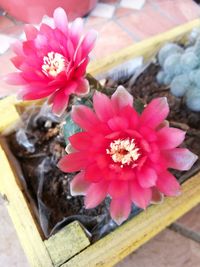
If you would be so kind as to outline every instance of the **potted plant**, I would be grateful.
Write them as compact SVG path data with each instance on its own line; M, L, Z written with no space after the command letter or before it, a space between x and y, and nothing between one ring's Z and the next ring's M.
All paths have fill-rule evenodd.
M83 194L82 203L86 206L86 210L97 206L106 198L97 220L90 220L89 225L95 221L95 226L99 227L100 223L110 231L127 219L130 213L135 214L135 206L131 207L131 202L142 209L151 203L158 203L162 202L164 195L177 196L180 191L180 185L171 173L166 169L171 168L183 170L189 170L198 157L185 148L177 148L184 138L185 133L181 129L171 128L165 120L169 110L166 98L155 98L144 108L144 99L136 99L133 106L133 97L124 87L110 88L109 84L103 85L90 76L84 76L88 60L88 54L92 49L95 38L95 33L91 32L79 43L80 20L72 24L71 28L66 28L66 17L62 9L57 9L54 14L56 29L52 29L47 26L41 26L39 32L31 26L26 27L27 41L23 42L23 47L19 44L15 45L16 57L12 60L20 71L9 76L9 81L13 84L22 84L21 96L27 100L39 99L51 95L48 101L54 113L61 114L68 108L63 131L67 146L66 150L69 155L65 156L57 138L57 146L50 144L51 152L60 169L67 173L67 177L62 176L62 181L69 182L71 191L69 202ZM1 190L9 201L9 210L19 227L23 221L18 215L21 210L24 216L27 225L21 229L21 240L34 266L95 266L101 263L102 266L110 266L115 263L147 240L200 201L198 176L193 177L183 185L183 194L177 197L164 199L161 205L152 206L106 236L87 248L91 240L87 232L76 222L70 224L58 231L63 224L61 222L52 236L46 240L44 231L41 235L37 230L37 223L33 220L38 214L29 211L30 207L26 200L28 196L23 194L10 167L7 157L11 157L8 146L4 143L0 152L2 160L2 177ZM40 147L44 148L40 153L48 150L46 144L59 133L60 122L47 116L49 111L44 107L40 118L37 113L31 119L32 127L27 136L23 129L15 134L19 141L20 147L26 147L26 165L36 159L34 152ZM142 44L134 46L134 50L130 49L118 56L117 63L112 60L94 66L92 71L97 73L100 65L102 72L113 65L132 57L154 52L155 45L185 34L198 22L194 22L185 28L181 28ZM50 171L45 154L45 161L32 165L34 170L39 164L40 174L37 196L44 214L49 213L42 198L44 183L40 183ZM7 116L6 128L15 121L18 116L12 99L5 102L4 107L10 105L7 109L11 116ZM40 135L36 142L32 135L37 129L38 124L45 135ZM92 97L88 92L88 78L91 87L97 90ZM85 228L89 227L83 217L76 217ZM44 229L49 217L46 215L40 228ZM51 43L51 38L45 38L54 33L57 39ZM18 151L18 157L24 157L24 151ZM35 252L34 247L38 243L39 252ZM68 260L85 248L78 256ZM49 175L51 181L57 174ZM18 109L22 110L23 104L19 104ZM78 43L78 50L72 50ZM63 46L67 37L67 47ZM72 112L69 106L73 103ZM35 173L30 168L29 173ZM4 177L10 177L8 182ZM30 230L33 226L34 234ZM52 51L53 44L56 50ZM54 200L54 194L50 198ZM73 96L78 95L78 99ZM5 122L2 117L1 122ZM115 251L111 252L114 247Z

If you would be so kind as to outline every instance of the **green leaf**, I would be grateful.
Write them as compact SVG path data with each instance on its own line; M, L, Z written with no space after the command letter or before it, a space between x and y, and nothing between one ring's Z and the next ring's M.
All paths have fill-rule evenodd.
M69 113L67 117L65 120L65 124L63 126L63 130L62 128L63 135L67 146L69 143L69 142L68 138L76 133L81 132L81 128L76 124L73 121Z
M139 99L135 99L134 102L134 108L135 108L137 112L141 114L143 111L145 107L143 102Z

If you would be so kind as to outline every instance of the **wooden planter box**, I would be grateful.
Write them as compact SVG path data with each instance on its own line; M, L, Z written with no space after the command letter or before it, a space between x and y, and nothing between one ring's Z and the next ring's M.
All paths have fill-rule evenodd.
M13 222L24 250L30 262L31 266L40 267L60 266L65 267L90 267L101 266L108 267L114 265L140 246L150 239L200 202L200 173L195 175L182 185L182 195L176 198L166 198L163 204L152 206L132 219L128 221L111 233L97 242L91 245L89 239L79 223L75 222L71 223L49 239L45 240L35 219L35 216L29 200L24 194L24 190L18 179L13 161L12 155L6 150L4 146L0 146L0 191L6 201L8 211ZM172 40L185 40L188 33L195 27L200 27L200 20L195 20L158 36L149 39L129 47L99 62L93 62L91 63L89 72L95 75L103 73L132 58L143 55L146 60L156 53L165 42ZM9 97L0 101L0 131L2 132L14 127L15 123L19 122L20 118L20 110L25 106L31 103L16 103L15 97Z

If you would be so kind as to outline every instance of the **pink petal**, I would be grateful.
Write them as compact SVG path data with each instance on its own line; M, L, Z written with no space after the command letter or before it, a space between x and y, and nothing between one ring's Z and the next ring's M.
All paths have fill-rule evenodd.
M114 107L116 111L118 111L124 107L127 106L131 106L132 108L133 104L133 96L129 94L127 90L122 86L118 86L118 87L114 94L112 95L111 100Z
M107 183L103 182L99 182L101 183L97 183L90 185L90 186L86 193L85 200L85 205L86 209L89 209L94 208L100 204L105 198L107 194Z
M80 18L78 18L74 20L71 25L70 32L70 37L73 43L74 47L77 47L78 44L82 33L83 31L83 20Z
M105 122L113 116L113 112L111 102L109 98L106 95L96 91L93 97L93 106L98 118L102 121L106 121Z
M146 126L151 128L155 128L159 126L166 118L169 112L169 107L167 101L168 100L164 97L160 97L162 98L157 98L152 100L147 106L142 113L140 120L141 125Z
M99 182L102 178L102 174L100 173L98 165L95 162L94 164L90 164L89 167L88 165L85 171L85 178L87 181L94 182L94 183Z
M137 175L138 181L141 187L146 188L148 188L154 186L156 184L157 176L157 175L154 169L148 167L144 167L139 171L138 171Z
M88 150L90 148L91 144L91 138L92 138L90 134L86 132L80 132L75 134L70 137L69 136L69 140L73 147L78 150Z
M87 166L88 162L87 158L84 153L76 152L77 153L72 153L68 155L66 155L62 158L61 159L58 163L58 167L64 172L74 172L79 171L83 169Z
M14 57L13 57L10 59L12 63L13 63L16 68L20 69L20 67L23 63L24 59L22 56L16 56Z
M11 73L7 74L4 78L4 79L8 84L15 85L25 85L27 82L22 78L20 73Z
M80 105L78 106L74 106L72 107L72 111L71 115L74 122L80 126L82 128L87 131L94 130L94 129L99 123L98 119L97 118L93 111L89 108L85 106Z
M24 56L23 47L22 43L18 40L16 42L11 45L12 49L15 53L16 54L19 56Z
M88 94L90 89L89 83L87 79L79 79L77 82L77 87L75 93L80 96L84 96Z
M152 194L152 190L149 188L142 188L136 179L134 179L134 180L130 182L130 186L131 198L134 204L139 207L143 209L145 209L149 204L151 200Z
M159 175L159 179L157 181L156 186L159 190L161 192L168 196L176 196L180 194L180 186L178 182L174 176L170 173L166 171L160 174Z
M188 170L191 168L198 158L199 157L187 149L185 148L175 148L175 149L168 151L167 150L164 156L167 161L168 167L171 168L179 170L187 171Z
M74 73L75 77L79 77L77 78L84 76L86 71L86 70L89 60L88 56L86 59L85 57L85 60L81 62L77 68Z
M34 100L44 98L52 94L55 90L54 88L45 87L45 84L41 83L33 83L28 85L27 85L23 87L22 91L20 91L20 94L24 100Z
M162 129L157 132L158 142L159 147L162 149L170 149L174 148L178 146L184 141L185 137L185 132L179 129L175 128L163 127Z
M152 196L151 203L154 204L161 204L163 201L164 197L163 193L160 192L156 187L152 187Z
M84 175L85 175L84 171L81 171L81 172L74 176L74 177L70 183L70 191L72 196L83 195L85 195L88 188L89 188L90 184L91 183L89 183L84 179Z
M125 131L128 127L128 123L127 119L129 118L126 119L122 117L117 116L115 117L114 117L108 121L108 125L112 131L120 131L118 130L122 131L121 130Z
M68 21L67 16L63 8L59 7L57 8L56 8L53 15L55 23L55 26L59 29L66 35L68 34Z
M88 31L83 40L80 46L80 49L82 49L82 58L85 58L93 48L98 35L96 31L95 30L92 30Z
M24 27L24 29L26 36L27 40L30 40L35 39L38 33L38 31L34 26L30 24L26 24Z
M109 187L108 192L112 198L120 198L127 195L128 193L128 185L129 185L127 181L116 180L112 180L114 181L111 181Z
M53 104L52 109L53 113L57 115L57 116L61 116L66 109L68 105L69 99L69 95L66 95L64 91L63 93L63 90L58 90L54 95L52 102Z
M128 217L131 211L131 203L130 199L126 196L127 197L116 199L112 199L110 206L110 213L113 220L119 225L123 223Z

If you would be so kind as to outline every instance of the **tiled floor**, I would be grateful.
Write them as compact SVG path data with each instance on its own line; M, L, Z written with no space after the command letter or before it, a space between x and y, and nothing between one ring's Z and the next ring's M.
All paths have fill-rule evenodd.
M134 43L154 35L165 31L177 25L187 22L200 16L200 7L191 0L145 0L127 0L100 0L96 8L89 16L85 18L85 26L87 29L94 28L99 31L99 37L96 46L92 55L93 59L99 59ZM200 266L200 229L200 204L170 228L164 231L151 241L125 259L123 262L116 266L121 267L196 267ZM9 218L3 203L0 203L0 266L9 267L27 267L29 266L23 253L11 222ZM0 16L0 75L10 72L13 68L8 59L11 55L9 48L10 43L17 39L22 37L23 23L7 16ZM15 90L0 82L0 97ZM174 230L180 231L176 234Z

